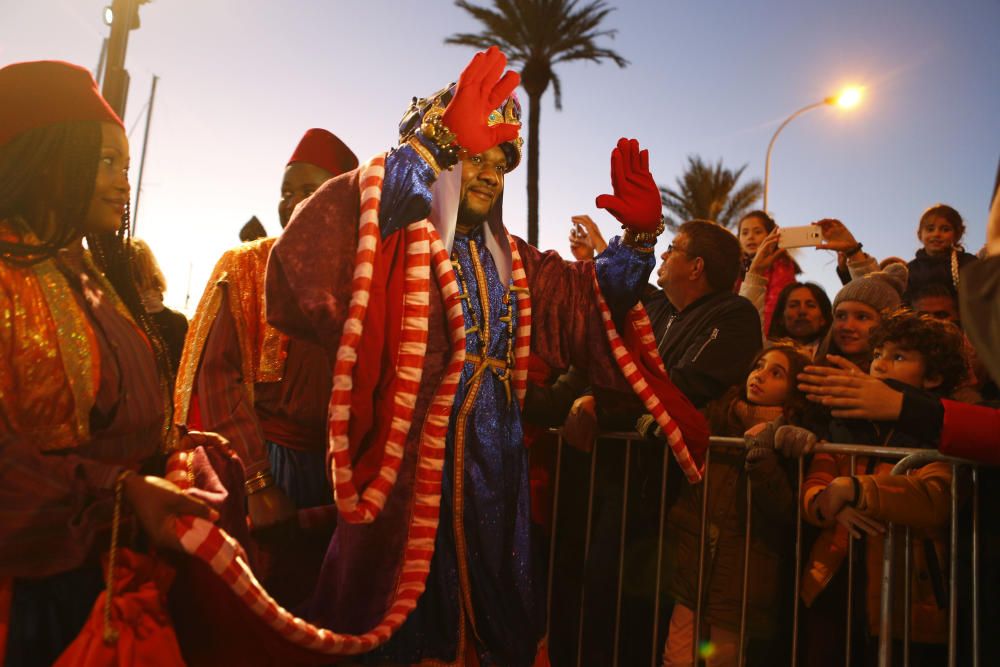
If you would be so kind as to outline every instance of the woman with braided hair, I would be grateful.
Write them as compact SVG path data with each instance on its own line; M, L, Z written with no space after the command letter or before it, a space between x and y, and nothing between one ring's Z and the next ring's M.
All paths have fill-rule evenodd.
M51 664L80 630L103 584L98 556L106 548L116 487L155 546L177 546L172 517L179 514L213 517L215 512L161 478L141 475L140 471L156 471L167 442L177 437L171 430L170 373L165 347L143 308L133 280L128 247L129 149L122 123L100 95L90 74L82 68L61 62L29 62L0 68L0 511L0 663L7 665Z

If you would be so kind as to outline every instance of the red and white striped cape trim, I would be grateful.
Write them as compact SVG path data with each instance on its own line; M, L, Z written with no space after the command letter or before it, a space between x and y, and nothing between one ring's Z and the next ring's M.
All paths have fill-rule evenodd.
M625 377L650 413L654 417L666 436L669 447L689 482L693 483L701 481L702 475L697 465L691 456L678 425L669 414L663 404L643 376L617 330L612 318L611 312L601 292L595 274L594 287L605 330L614 357ZM628 311L628 323L637 330L642 347L641 352L666 378L667 374L663 362L657 350L655 338L649 318L642 304L638 303Z
M425 590L439 521L441 485L447 430L465 358L465 328L458 284L447 251L433 226L426 219L406 227L406 246L403 333L397 360L397 383L392 422L379 475L359 496L352 480L347 437L352 374L369 299L374 266L380 240L378 212L384 168L384 154L370 160L361 170L361 215L351 302L334 368L334 383L330 405L330 438L337 503L343 519L370 523L379 514L394 484L402 458L405 439L410 430L426 347L429 310L429 270L432 265L444 300L452 349L445 375L429 407L420 437L412 512L401 570L386 614L372 630L361 635L341 634L311 624L289 613L271 598L252 574L242 547L222 530L207 521L186 516L177 522L177 533L185 551L207 563L243 603L273 629L294 644L328 655L351 655L367 652L388 640L408 616ZM514 239L507 234L512 254L512 279L517 291L518 325L515 333L513 385L519 402L523 404L527 378L527 361L530 350L531 301L523 264ZM189 470L190 451L177 452L168 460L167 478L184 489L193 484Z

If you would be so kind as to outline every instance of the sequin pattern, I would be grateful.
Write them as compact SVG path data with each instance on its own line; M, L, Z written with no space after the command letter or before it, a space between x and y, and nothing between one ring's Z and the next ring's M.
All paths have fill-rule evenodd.
M459 385L447 438L441 502L441 518L427 588L413 613L387 644L366 659L407 663L465 653L464 642L475 641L481 665L531 665L537 648L536 601L530 555L530 513L527 452L524 446L518 401L508 399L509 384L502 379L502 369L467 360ZM490 251L484 246L481 227L469 237L456 236L452 257L462 285L467 354L505 362L510 351L510 332L516 329L516 299L500 280Z

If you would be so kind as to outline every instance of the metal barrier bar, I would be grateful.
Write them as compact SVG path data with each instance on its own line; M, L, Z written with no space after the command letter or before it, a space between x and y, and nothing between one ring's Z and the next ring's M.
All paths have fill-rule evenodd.
M589 481L588 504L584 546L579 617L576 665L580 667L582 659L582 646L584 630L584 622L586 595L586 575L592 527L595 483L596 464L598 452L598 444L599 440L595 440L594 446L591 455L591 461Z
M903 586L903 607L904 611L902 655L903 667L909 667L910 661L910 655L911 623L912 619L911 604L912 575L911 571L912 547L911 526L906 526L904 530L904 563Z
M980 510L979 501L979 471L974 466L971 471L972 493L972 534L971 538L972 602L972 629L973 667L979 667L980 661L980 627L979 608L980 604L979 595L979 514Z
M793 588L793 621L791 655L791 667L796 667L798 655L798 639L800 602L799 589L801 578L802 548L802 541L803 523L802 518L803 504L804 460L800 457L797 462L796 525L795 552L795 582Z
M622 597L624 573L624 560L626 537L628 501L629 493L630 463L632 440L626 440L625 462L621 519L619 554L618 580L613 648L613 666L617 667L619 658L619 646L622 604Z
M556 448L556 458L550 532L550 539L547 575L546 610L546 621L545 638L551 637L552 604L555 560L557 536L559 500L563 448L564 440L560 432L557 437Z
M959 493L957 465L953 464L951 468L952 475L951 486L951 509L949 582L948 613L948 667L957 667L957 620L958 610L957 579L958 557L958 497Z
M955 667L956 649L957 607L954 603L957 598L958 494L957 465L969 463L955 458L943 456L932 450L919 450L902 458L892 469L890 475L902 475L911 469L920 467L933 462L946 462L952 465L951 503L951 549L949 605L949 640L948 645L949 667ZM888 522L883 547L883 564L880 612L879 667L890 667L892 650L892 615L893 611L892 594L893 555L894 551L893 536L893 524Z
M702 606L705 560L705 545L708 497L710 470L711 446L706 450L702 488L702 500L700 530L697 592L692 640L692 660L694 665L698 665L700 638L700 625Z
M659 620L660 614L662 567L664 540L664 535L666 520L666 502L667 480L670 456L669 452L664 451L662 458L660 501L658 517L659 524L658 528L656 573L654 597L654 612L652 632L651 667L657 667L660 647L658 640Z
M739 645L738 667L743 667L745 659L746 647L746 631L749 581L749 570L751 542L753 500L752 495L752 485L749 475L746 475L746 511L742 589L741 594L741 606L739 630Z
M907 471L934 462L948 463L952 468L948 632L948 665L953 667L957 664L958 526L958 465L971 466L973 493L972 529L972 614L973 667L979 666L979 539L978 473L973 462L942 455L932 450L824 443L815 447L814 451L850 456L853 475L858 455L900 459L890 474L903 474ZM712 448L743 445L743 438L712 438L705 459L705 472L702 487L697 591L691 652L694 664L700 664L702 617L706 585L706 539L711 539L708 527L708 504ZM883 560L880 610L879 665L891 665L893 646L893 579L895 528L889 522L883 544ZM663 581L663 556L665 548L667 486L669 454L665 451L662 465L653 623L651 645L651 664L655 667L663 653L658 634L661 610L660 597ZM634 433L605 433L599 438L625 440L626 461L619 553L618 589L614 635L614 664L618 665L621 634L624 562L632 442L636 437ZM802 575L804 459L797 460L797 487L795 554L795 579L792 627L792 667L797 666L800 617L799 587ZM744 664L748 639L749 550L751 546L753 489L747 477L746 500L747 504L740 620L740 665ZM903 623L902 660L908 666L911 651L910 582L912 571L912 534L907 526L904 533L903 607L909 611ZM848 594L845 640L845 661L850 664L853 638L851 616L854 607L853 580L855 541L851 537L848 546ZM591 455L584 559L584 575L589 557L593 525L597 445ZM549 548L550 576L555 566L555 538L558 521L558 499L563 442L560 438L556 457L555 500L552 517L553 543ZM581 665L586 595L585 574L581 589L576 664ZM552 583L550 578L547 595L547 628L551 627L552 601Z
M852 629L853 596L854 578L854 567L855 539L849 531L848 536L848 571L847 592L845 638L845 663L846 667L851 667ZM856 455L852 454L849 459L850 470L852 475L856 473Z
M883 542L883 565L881 587L879 652L878 667L891 667L892 645L892 579L893 569L892 556L894 549L894 526L890 521L886 526L886 532Z

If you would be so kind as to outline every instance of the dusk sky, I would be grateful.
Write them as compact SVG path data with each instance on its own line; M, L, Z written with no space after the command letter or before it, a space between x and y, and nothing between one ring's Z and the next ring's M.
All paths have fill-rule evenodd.
M570 215L589 213L608 237L619 228L611 216L594 208L594 196L609 191L609 153L619 136L635 136L650 151L652 172L660 184L672 184L690 153L734 167L748 164L746 176L763 178L767 142L785 115L850 83L867 87L863 103L850 112L824 107L798 118L780 135L773 156L769 207L781 226L801 225L826 216L842 219L875 256L914 256L919 215L930 205L941 201L955 206L967 221L966 247L974 253L981 245L1000 149L1000 0L787 2L647 1L619 0L605 25L619 33L605 43L631 62L627 68L578 62L560 66L564 110L555 111L551 91L544 96L541 120L541 246L567 254ZM153 73L159 76L138 221L138 235L151 243L168 278L167 305L183 309L190 279L190 314L220 253L237 243L239 227L256 214L271 233L278 233L277 203L283 167L304 130L316 126L334 131L363 160L394 145L397 124L411 97L428 94L455 79L474 51L442 43L448 35L480 28L450 1L348 0L157 0L141 9L142 28L131 33L127 62L133 81L125 121L131 132L133 198L142 143L144 110ZM24 60L63 59L94 69L107 28L102 21L103 0L0 0L0 65ZM526 235L525 166L507 176L504 217L512 233ZM836 289L833 255L808 249L798 253L807 278Z

